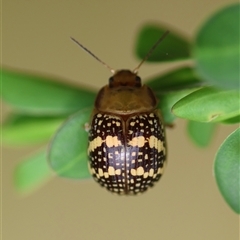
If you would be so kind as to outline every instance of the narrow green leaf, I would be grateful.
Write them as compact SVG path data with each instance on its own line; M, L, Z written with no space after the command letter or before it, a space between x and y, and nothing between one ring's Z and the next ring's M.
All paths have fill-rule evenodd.
M212 139L216 128L216 124L214 123L205 123L201 122L189 121L187 127L187 131L190 137L195 144L200 147L207 147L210 143Z
M54 133L64 120L64 118L56 117L36 117L20 115L14 115L2 126L1 130L2 141L4 145L18 146L31 145L44 142L49 140Z
M170 33L159 45L151 54L147 61L151 62L168 61L183 59L189 58L190 47L188 42L185 37L180 36L177 32L172 29L163 26L159 26L155 24L146 24L142 28L138 34L137 39L135 46L135 52L137 56L142 60L147 54L152 47L160 37L168 29Z
M85 109L77 113L69 118L62 126L56 134L52 141L50 145L48 156L49 161L52 168L58 175L63 177L81 179L89 177L90 175L87 164L88 160L87 150L88 144L88 134L85 129L85 124L89 123L91 111L91 109Z
M31 192L40 186L52 177L52 173L50 168L47 162L46 154L46 150L45 150L33 155L20 163L18 165L15 170L14 175L14 185L18 191L22 194L26 194Z
M2 70L2 87L1 92L3 100L14 108L14 109L23 113L35 115L64 115L75 112L83 108L92 106L94 102L95 94L91 91L83 89L78 89L74 87L66 85L45 77L34 75L30 75L25 73L6 71L8 70Z
M221 193L228 204L236 213L240 214L240 128L239 128L228 136L218 150L215 158L214 169L215 176L217 184Z
M181 67L163 75L162 74L158 76L150 78L150 79L145 82L145 83L155 91L162 91L160 92L178 90L183 89L201 86L202 82L196 77L194 72L192 68L188 67Z
M198 89L192 88L190 89L186 89L178 91L168 92L164 93L160 92L155 92L156 96L158 99L159 100L158 107L160 110L165 124L172 124L176 117L172 112L172 108L174 104L184 97L197 90Z
M193 49L193 56L196 62L196 70L203 79L209 83L228 89L239 89L240 87L240 48L240 30L239 26L240 18L240 4L238 3L223 9L215 14L202 26L197 35Z
M240 103L240 96L239 91L233 90L226 91L222 90L215 89L210 87L206 87L196 91L183 98L174 105L172 110L175 115L179 117L195 121L206 122L218 122L238 116L240 113L239 105Z

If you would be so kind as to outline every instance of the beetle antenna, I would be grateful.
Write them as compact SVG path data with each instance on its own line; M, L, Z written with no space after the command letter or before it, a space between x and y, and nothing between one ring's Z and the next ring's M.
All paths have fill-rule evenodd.
M142 64L147 60L152 53L159 44L159 43L163 41L163 40L169 33L169 31L164 32L163 34L152 47L141 62L140 63L133 71L133 73L137 73Z
M93 57L98 61L104 65L106 67L114 74L115 72L115 70L113 69L108 65L100 59L89 50L80 43L75 39L71 37L70 37L72 41L73 41L79 46Z

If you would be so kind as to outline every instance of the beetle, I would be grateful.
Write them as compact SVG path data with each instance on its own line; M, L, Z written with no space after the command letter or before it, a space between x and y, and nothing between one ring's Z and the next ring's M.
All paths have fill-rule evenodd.
M109 83L98 91L90 122L88 151L89 161L89 169L94 179L102 186L114 193L121 195L134 195L144 192L158 181L162 175L166 164L166 146L165 127L160 112L157 108L157 99L152 89L141 83L141 79L137 73L139 68L142 64L149 56L153 50L163 39L169 32L165 32L134 71L124 70L115 71L106 64L73 38L70 38L78 45L111 70L113 76L109 78Z

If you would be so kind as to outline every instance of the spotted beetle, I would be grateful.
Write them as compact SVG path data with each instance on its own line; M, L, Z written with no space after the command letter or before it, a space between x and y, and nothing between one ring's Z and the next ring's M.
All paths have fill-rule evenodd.
M72 38L74 42L111 70L113 74L107 85L100 89L95 100L95 104L90 121L89 140L88 152L89 160L89 169L94 179L102 186L111 192L123 195L133 195L144 192L158 181L163 173L166 163L166 150L165 129L160 112L157 108L157 100L152 90L147 86L141 84L141 79L137 74L138 70L142 63L146 60L153 50L163 39L169 32L165 32L163 36L159 39L136 69L132 71L128 70L115 71L97 57L76 40Z

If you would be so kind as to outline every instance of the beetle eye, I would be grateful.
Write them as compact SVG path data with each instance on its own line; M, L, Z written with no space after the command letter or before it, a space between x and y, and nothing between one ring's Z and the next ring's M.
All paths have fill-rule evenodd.
M136 81L135 86L137 87L141 87L141 78L138 76L136 76L135 81Z
M137 82L141 82L141 78L138 76L136 76L136 80Z
M109 87L112 87L114 81L114 77L110 77L109 80Z

